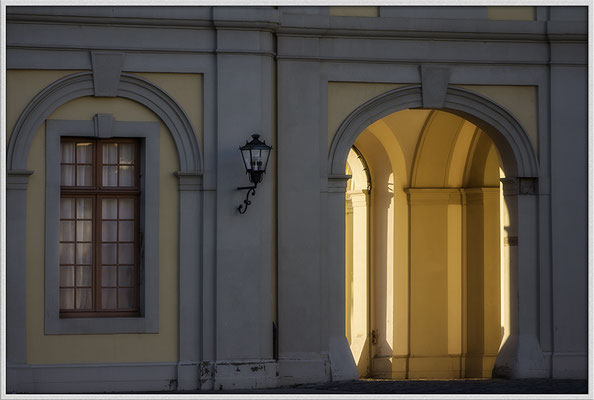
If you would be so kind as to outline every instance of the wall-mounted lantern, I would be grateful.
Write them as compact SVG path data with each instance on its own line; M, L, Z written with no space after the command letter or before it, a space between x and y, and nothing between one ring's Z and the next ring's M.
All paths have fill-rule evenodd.
M249 199L250 194L255 196L255 191L257 184L261 182L263 175L266 171L267 164L272 147L267 145L264 141L259 140L260 134L252 134L252 140L239 148L243 159L246 172L249 176L249 180L253 183L253 186L239 187L238 190L248 190L246 197L242 205L238 206L240 214L244 214L251 203Z

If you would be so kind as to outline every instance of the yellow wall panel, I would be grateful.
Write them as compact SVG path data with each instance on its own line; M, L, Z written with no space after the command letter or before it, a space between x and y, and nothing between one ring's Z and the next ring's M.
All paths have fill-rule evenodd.
M527 21L531 21L535 20L535 7L523 6L488 6L487 9L487 16L489 20L504 20Z
M328 149L341 123L358 107L367 101L381 94L400 87L406 86L406 84L361 83L353 82L328 82Z
M6 142L8 143L14 127L21 113L30 101L44 88L50 84L63 77L81 71L49 70L6 70Z
M537 86L506 86L484 85L455 85L478 93L483 95L510 111L513 116L518 120L524 129L536 151L538 150L538 126L537 117L538 113L537 106Z
M375 6L329 6L329 12L330 16L339 16L362 17L379 17L379 7Z

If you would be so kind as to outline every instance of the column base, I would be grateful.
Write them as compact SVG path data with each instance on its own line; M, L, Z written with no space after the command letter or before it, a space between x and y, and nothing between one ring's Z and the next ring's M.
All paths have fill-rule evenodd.
M408 379L457 379L461 377L461 373L460 369L461 363L461 356L457 355L447 355L443 356L409 356L409 361Z
M342 336L336 336L330 337L329 344L329 353L332 381L357 380L359 377L359 373L349 345L346 338L343 334Z
M502 347L496 359L492 374L492 378L514 379L537 378L544 378L549 377L549 371L545 368L544 359L538 340L535 335L511 335Z
M276 360L226 360L224 361L217 361L214 365L214 374L212 384L212 390L218 390L254 389L278 387L277 364ZM211 386L207 380L202 389L206 389L206 386Z
M408 356L377 356L372 359L371 374L371 378L384 379L394 379L401 380L407 378L408 370L407 372L408 364Z
M311 358L301 357L299 358L282 358L278 360L279 382L279 386L285 386L310 383L316 383L329 382L331 379L329 362L327 358Z

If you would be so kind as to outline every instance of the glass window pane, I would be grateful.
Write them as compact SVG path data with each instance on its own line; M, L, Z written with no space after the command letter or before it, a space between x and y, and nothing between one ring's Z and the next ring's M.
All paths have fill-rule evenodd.
M135 186L134 177L134 166L121 166L120 168L119 166L120 174L120 187L130 187Z
M118 294L119 308L125 308L123 309L133 308L134 306L134 289L130 289L129 288L125 289L118 289Z
M74 222L72 221L61 221L60 226L60 241L74 241Z
M76 289L76 309L87 310L93 309L92 308L92 291L89 287L89 289Z
M73 186L75 185L74 178L74 166L70 165L62 165L61 168L61 186Z
M88 265L92 264L92 243L77 243L76 246L77 253L76 256L76 264L83 264Z
M117 164L117 152L118 144L116 143L106 143L108 144L103 144L103 163L106 164Z
M60 264L74 264L74 244L60 244Z
M79 286L91 286L92 284L92 267L90 266L77 266L76 271L76 285Z
M135 270L134 266L120 266L118 267L119 275L119 286L133 286L135 283Z
M117 186L117 179L118 167L116 166L104 166L103 169L103 183L102 183L104 187L112 187Z
M116 291L118 289L109 289L103 288L101 292L102 292L102 308L105 309L116 309L117 304Z
M73 163L75 162L74 153L74 143L72 142L62 142L61 145L61 162L64 163Z
M77 166L77 186L91 186L93 185L92 176L92 166Z
M119 224L119 241L134 241L134 222L132 221L120 221Z
M110 199L104 198L102 201L102 219L117 219L117 199L109 198Z
M102 266L102 281L101 283L102 287L113 286L117 286L116 275L117 271L117 267L115 266Z
M77 163L86 163L91 164L92 162L92 156L93 144L91 143L78 143L76 144L77 152Z
M74 307L74 289L60 289L60 308L63 309L73 309Z
M133 144L129 143L121 143L119 146L120 150L119 161L120 164L133 164L135 156L134 153L135 146Z
M119 218L122 219L133 219L134 217L134 199L124 198L126 199L120 199L119 202Z
M76 215L77 213L77 219L92 219L92 199L90 198L79 198L78 197L76 206L77 208Z
M117 241L117 237L116 233L117 227L117 222L115 221L103 221L102 224L102 240L105 242L113 242Z
M83 241L92 241L92 221L77 221L77 223L76 240L80 242Z
M119 260L118 258L119 264L133 264L134 262L134 245L132 244L119 244Z
M61 266L60 269L60 286L74 286L74 266Z
M74 199L72 198L61 198L61 213L60 217L63 219L73 219L74 217Z
M115 244L103 244L102 247L102 264L117 264L116 257L117 245Z

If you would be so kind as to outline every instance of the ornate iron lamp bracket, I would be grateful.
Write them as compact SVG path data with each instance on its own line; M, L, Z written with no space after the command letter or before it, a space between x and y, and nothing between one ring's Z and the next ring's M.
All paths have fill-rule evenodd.
M239 205L238 208L237 208L240 214L244 214L247 210L248 206L252 203L249 199L250 194L255 197L255 188L258 186L256 185L252 186L246 187L238 187L238 190L248 190L246 194L246 198L244 199L243 204Z

